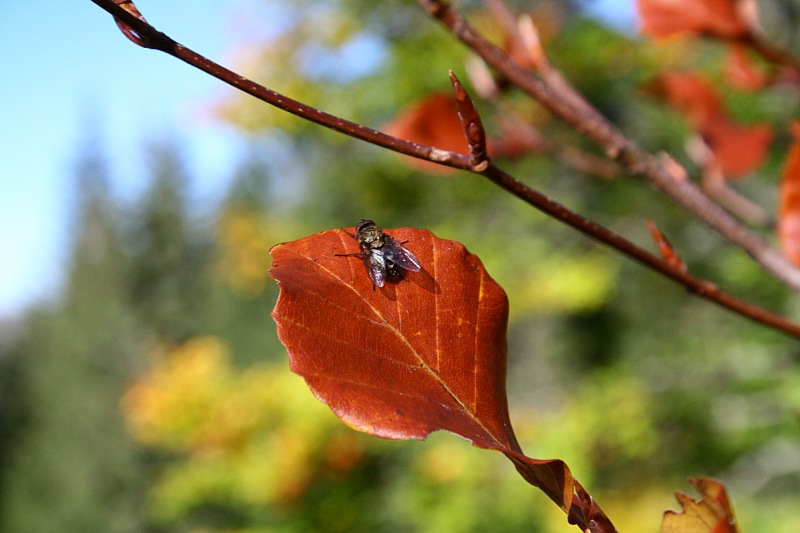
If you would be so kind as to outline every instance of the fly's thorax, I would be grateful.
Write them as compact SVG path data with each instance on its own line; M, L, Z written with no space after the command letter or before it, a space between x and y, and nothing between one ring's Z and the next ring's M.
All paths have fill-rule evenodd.
M385 244L385 235L381 229L371 220L361 220L356 227L356 238L362 249L367 251L382 248Z

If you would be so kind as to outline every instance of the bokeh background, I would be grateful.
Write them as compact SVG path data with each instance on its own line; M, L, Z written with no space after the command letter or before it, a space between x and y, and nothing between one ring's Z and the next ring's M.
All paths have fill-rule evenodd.
M724 312L533 211L474 175L427 173L386 152L311 125L248 99L164 54L138 48L123 37L106 13L87 1L44 5L28 2L0 3L0 63L7 71L0 89L0 438L0 531L297 531L569 531L564 514L519 478L506 460L442 433L422 442L384 442L346 429L289 371L269 314L278 292L267 276L270 245L370 217L386 227L418 226L466 244L511 296L509 389L512 420L528 456L564 459L622 531L658 531L662 510L674 506L673 490L690 490L686 478L712 474L727 483L744 532L794 532L800 486L800 379L797 342ZM136 3L148 21L180 42L290 96L376 128L425 95L448 89L447 70L463 73L470 55L413 3L346 0L142 2ZM688 124L641 88L664 68L694 68L719 76L721 51L716 42L657 46L638 37L632 1L541 2L527 2L553 60L589 99L649 151L667 150L693 171L685 152ZM644 219L655 220L695 272L776 311L799 317L798 301L751 262L647 186L629 179L608 180L585 175L541 155L503 161L505 168L555 199L642 244L650 242ZM726 100L740 119L785 125L798 112L794 93L739 94L734 91ZM771 212L788 140L779 138L764 167L739 186ZM778 42L796 51L797 2L760 2L777 24L766 28ZM508 101L555 141L590 148L536 107L512 92ZM477 1L462 5L489 32L492 23Z

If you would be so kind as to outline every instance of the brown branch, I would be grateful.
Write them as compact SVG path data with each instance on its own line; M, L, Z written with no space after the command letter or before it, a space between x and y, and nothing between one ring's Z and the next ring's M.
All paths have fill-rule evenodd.
M565 207L522 183L493 164L487 156L485 142L486 137L479 114L467 92L451 70L450 77L458 107L458 112L472 156L472 172L483 175L506 190L543 212L615 249L620 251L650 268L683 285L691 292L760 322L777 319L774 327L781 329L788 327L800 333L800 326L771 313L762 314L762 310L744 301L738 299L722 291L714 284L689 274L685 266L679 258L675 260L665 255L661 258L650 253L610 230L571 211ZM677 257L677 253L672 249L673 254Z
M619 251L653 270L686 287L690 292L757 322L800 338L800 326L778 315L762 309L728 294L711 282L695 277L669 264L660 258L641 248L608 229L592 221L586 219L540 193L530 188L494 165L490 165L482 174L501 187L539 210L593 238Z
M349 135L400 153L461 169L470 169L469 157L456 153L418 144L407 140L401 139L327 113L292 99L265 87L214 62L175 41L149 24L142 18L137 17L115 4L113 0L90 0L95 4L132 29L140 39L146 43L146 47L159 50L173 56L246 93L289 113L329 128L335 131Z
M689 147L691 157L701 168L702 175L701 182L704 191L724 208L744 221L752 225L762 227L775 227L775 221L766 210L732 188L713 152L701 139L697 138L695 142L690 142Z
M578 106L573 103L574 94L570 94L570 98L565 98L548 84L512 61L504 51L489 41L466 21L464 17L450 6L439 0L418 0L430 15L438 20L457 38L512 83L528 94L578 131L604 148L609 157L619 160L631 174L642 175L691 213L721 234L724 238L745 250L757 263L796 291L800 291L800 271L778 251L770 246L765 239L749 230L702 192L700 188L690 181L676 179L658 158L642 150L596 110L587 104Z
M358 139L401 153L440 164L473 172L484 176L505 190L552 217L638 261L648 267L685 286L689 291L754 321L800 338L800 326L770 312L754 306L722 291L711 283L691 276L672 267L659 258L610 230L573 212L509 175L485 159L476 160L471 157L403 140L326 113L277 93L223 67L179 44L144 21L115 4L113 0L90 0L132 30L150 48L161 50L265 102L305 119ZM465 98L461 105L469 106ZM465 108L467 116L472 112Z
M739 41L748 46L763 59L772 64L786 68L792 71L796 80L800 75L800 60L785 50L777 47L766 39L758 32L751 30L746 36Z
M549 154L565 166L578 170L582 173L606 179L615 179L621 177L623 170L617 163L602 156L589 153L568 145L549 141L527 120L520 116L514 108L498 98L502 91L484 62L478 57L466 64L468 76L477 95L485 102L490 104L498 120L497 126L505 142L494 145L494 157L505 156L516 157L521 155L520 148L531 154Z

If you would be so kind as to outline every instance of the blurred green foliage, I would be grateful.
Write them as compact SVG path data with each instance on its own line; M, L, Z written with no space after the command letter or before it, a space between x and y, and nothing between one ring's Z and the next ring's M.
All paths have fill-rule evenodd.
M178 140L150 145L149 188L133 206L119 201L109 191L114 169L92 147L82 150L74 173L80 203L65 292L57 302L31 311L14 341L0 345L0 469L0 531L92 531L389 532L570 531L562 512L520 479L506 460L446 434L434 434L425 442L386 442L360 435L340 423L290 372L268 315L278 292L266 275L270 245L370 217L386 227L418 226L466 244L510 295L509 388L512 418L524 450L532 457L564 459L621 531L658 531L661 511L674 505L672 490L688 490L688 476L718 475L728 486L744 532L793 532L800 481L800 376L797 343L688 295L682 289L555 223L479 178L468 174L428 175L407 167L402 159L237 96L220 106L219 115L250 132L253 150L232 173L229 194L202 214L190 204ZM244 74L306 102L376 128L428 91L447 89L447 68L462 72L468 53L412 4L376 5L357 0L285 2L263 1L258 5L282 13L282 26L268 27L268 39L244 43L239 64ZM654 47L579 16L576 4L559 3L564 16L553 22L547 53L583 93L649 151L667 150L693 170L682 149L688 126L672 112L643 94L641 84L663 67L718 69L720 50L713 42ZM796 316L799 309L786 290L648 186L626 178L610 182L583 175L539 155L500 163L523 180L575 210L636 241L649 243L645 220L654 220L695 272L772 309ZM753 119L783 123L796 112L797 102L778 111L764 98L730 93L731 105ZM512 93L508 97L555 141L586 147L582 140ZM746 185L756 198L772 198L785 144L779 141L764 171ZM480 24L488 25L477 2L462 2Z

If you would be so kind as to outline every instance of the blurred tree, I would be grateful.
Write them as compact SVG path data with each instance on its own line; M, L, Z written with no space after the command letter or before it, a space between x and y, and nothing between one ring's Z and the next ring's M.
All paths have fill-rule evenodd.
M213 240L212 283L214 310L208 317L206 333L221 337L230 345L233 359L239 365L244 366L270 358L279 359L278 343L273 325L265 319L267 311L277 292L266 276L269 263L268 248L282 237L284 231L293 232L294 221L281 213L294 213L293 208L274 200L276 184L267 158L254 146L235 170L228 193L216 210L210 236Z
M15 321L0 321L0 370L0 487L5 487L5 478L12 463L15 450L23 431L24 422L28 412L28 399L22 379L25 353L18 339L22 334L23 323ZM0 496L0 517L4 516L4 506L6 502Z
M127 532L142 530L146 521L141 511L145 473L142 453L128 437L118 413L118 399L133 369L142 367L140 326L128 303L124 263L120 249L118 207L110 195L106 161L94 148L87 148L80 156L75 176L81 202L64 302L52 308L36 311L29 318L18 349L20 353L20 400L28 406L20 438L16 442L11 464L3 480L1 530L6 531L94 531Z
M199 309L208 296L209 243L203 231L190 220L187 205L188 178L183 167L180 154L172 141L147 146L152 179L148 189L139 201L138 211L132 215L125 240L128 246L131 303L140 315L140 319L160 342L178 342L198 333L198 314L192 309Z

